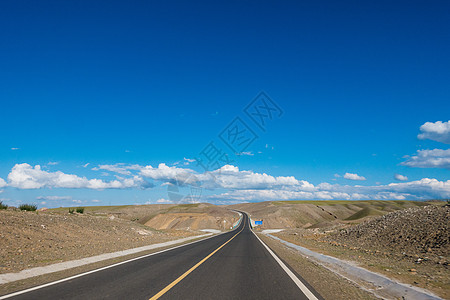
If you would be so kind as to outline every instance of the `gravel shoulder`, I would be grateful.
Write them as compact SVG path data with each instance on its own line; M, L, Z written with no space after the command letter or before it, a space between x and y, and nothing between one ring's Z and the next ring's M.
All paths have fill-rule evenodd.
M428 290L445 299L450 299L450 272L448 267L449 257L449 207L433 207L429 207L408 209L403 211L395 212L346 228L330 229L291 229L272 234L282 239L304 247L316 252L336 257L343 260L352 261L364 268L384 275L395 280Z
M362 299L378 299L370 293L361 289L350 281L337 275L331 271L299 254L298 252L263 234L258 234L259 237L285 262L299 275L304 279L325 299L335 300Z
M34 277L22 280L15 281L10 283L0 285L0 296L8 294L26 289L44 284L63 279L69 277L101 268L125 261L131 259L158 252L178 246L185 244L195 242L204 238L197 238L192 240L167 247L163 247L129 255L107 260L101 261L87 265L82 266L48 274Z

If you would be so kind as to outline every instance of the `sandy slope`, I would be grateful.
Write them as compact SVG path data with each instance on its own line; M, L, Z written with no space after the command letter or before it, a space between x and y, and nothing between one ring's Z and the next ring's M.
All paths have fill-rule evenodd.
M239 209L248 212L255 219L263 219L263 224L262 229L279 228L311 228L330 227L350 223L359 223L369 218L383 215L387 213L412 207L420 207L428 204L424 202L412 201L275 201L271 202L250 203L233 205L229 208Z
M183 229L188 230L213 229L226 230L230 229L239 218L238 214L231 211L225 208L207 204L200 204L198 205L180 205L169 208L167 211L162 212L155 216L145 223L148 227L159 229Z
M111 215L107 216L82 215L65 213L49 212L28 212L5 210L0 210L0 273L10 273L33 267L92 256L105 253L118 251L179 238L196 234L197 233L177 230L157 231L137 223L115 217Z

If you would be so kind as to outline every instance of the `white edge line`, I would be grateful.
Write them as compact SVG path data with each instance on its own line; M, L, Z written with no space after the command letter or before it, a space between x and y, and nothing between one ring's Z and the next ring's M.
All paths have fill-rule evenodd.
M104 270L117 266L127 263L158 254L175 249L186 246L203 241L218 236L231 232L232 231L228 231L217 235L213 235L209 237L188 243L180 245L167 249L141 256L121 262L110 265L97 269L86 272L69 277L58 280L34 287L23 290L2 296L0 296L0 300L5 299L19 295L36 290L50 286L67 281L80 277Z
M273 257L282 268L294 282L304 294L308 299L313 300L318 300L318 299L297 277L278 257L261 239L257 236L253 230L252 231L252 232L262 244L266 249Z

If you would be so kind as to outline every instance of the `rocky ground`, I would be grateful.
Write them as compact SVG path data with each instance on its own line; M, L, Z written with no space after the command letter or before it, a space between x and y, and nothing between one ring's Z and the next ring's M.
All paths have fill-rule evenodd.
M340 231L329 236L329 240L347 244L357 247L383 251L386 249L407 255L413 255L425 256L438 262L445 259L440 257L448 257L450 253L450 206L439 207L435 206L428 206L421 208L411 208L387 214L380 217Z
M318 252L355 262L361 266L380 273L403 282L427 289L446 299L450 299L450 272L448 264L450 257L449 229L450 225L450 208L446 206L425 206L392 212L385 215L368 220L358 225L342 224L330 228L300 229L294 229L286 230L275 235L283 239Z
M199 232L192 231L172 230L159 231L137 223L106 214L102 216L78 214L70 214L66 211L56 212L49 211L43 212L30 212L9 210L0 210L0 273L6 273L15 272L33 267L46 265L105 253L118 251L166 241L199 234Z

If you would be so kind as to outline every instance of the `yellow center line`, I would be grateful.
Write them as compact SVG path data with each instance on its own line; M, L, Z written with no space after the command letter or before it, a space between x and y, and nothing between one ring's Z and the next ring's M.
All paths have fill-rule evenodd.
M187 276L203 263L207 260L228 243L232 240L239 234L241 233L245 226L243 226L243 228L237 233L227 241L195 265L175 280L155 295L154 296L150 298L150 300L154 300L158 299Z

